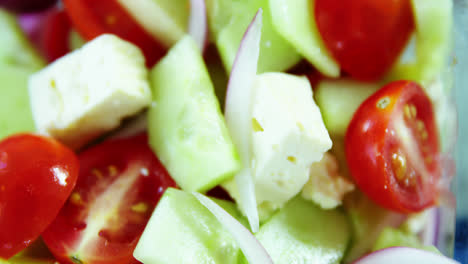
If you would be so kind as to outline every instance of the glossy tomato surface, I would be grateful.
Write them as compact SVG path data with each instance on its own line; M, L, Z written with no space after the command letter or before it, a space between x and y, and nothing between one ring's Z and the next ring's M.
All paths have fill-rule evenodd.
M377 203L386 208L404 213L416 212L435 204L437 200L439 191L439 182L441 171L438 135L434 119L434 114L431 102L419 85L413 82L405 81L397 81L386 85L366 100L356 112L347 130L345 144L347 161L353 178L361 190Z
M50 12L45 19L44 26L42 30L41 43L41 48L48 62L52 62L70 52L70 45L69 41L72 28L70 20L67 14L64 10L59 9L55 9L50 11Z
M7 258L11 257L32 243L47 227L55 218L66 201L75 185L79 171L79 163L75 154L61 143L49 138L28 134L19 134L0 141L0 258Z
M130 138L109 140L82 152L79 156L81 167L78 182L69 199L55 220L42 235L45 242L57 259L64 263L80 263L95 264L99 263L126 264L134 261L132 253L156 205L166 188L175 184L148 145L146 134Z
M315 0L315 17L319 31L326 45L345 72L357 79L366 81L379 79L387 72L404 48L414 27L414 22L410 0Z
M162 44L156 40L139 25L123 7L119 4L117 0L64 0L65 8L70 17L73 24L76 29L85 39L90 40L102 34L107 33L114 34L138 46L142 51L146 58L146 62L147 66L152 66L167 52Z

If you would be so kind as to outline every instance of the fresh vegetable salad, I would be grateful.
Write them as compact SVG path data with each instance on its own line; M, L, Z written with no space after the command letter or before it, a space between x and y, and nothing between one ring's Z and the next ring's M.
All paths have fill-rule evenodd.
M455 168L450 157L454 139L454 114L446 95L451 88L452 0L104 0L22 1L1 0L0 19L0 263L152 264L177 263L328 263L455 263L436 247L442 233L439 207L454 208L454 201L448 187Z

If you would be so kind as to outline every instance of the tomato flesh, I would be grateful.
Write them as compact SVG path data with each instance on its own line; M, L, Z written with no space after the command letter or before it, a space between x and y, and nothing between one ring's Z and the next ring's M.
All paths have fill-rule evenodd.
M146 64L150 67L166 54L166 49L160 42L156 40L140 26L122 6L115 0L64 0L65 9L69 15L74 26L77 30L85 39L90 40L100 35L107 33L114 34L138 46L142 51L146 58Z
M375 0L315 0L315 16L318 29L326 45L345 72L349 73L354 78L365 81L378 80L388 71L404 48L414 28L414 20L410 0L395 0L391 1Z
M434 119L434 115L431 102L419 85L413 82L405 81L397 81L386 85L365 101L356 112L347 130L345 144L347 161L352 177L363 192L380 205L386 208L403 213L417 212L435 204L437 200L439 191L439 181L441 172L438 134Z
M93 264L100 263L126 264L134 261L132 253L156 205L166 188L175 184L149 147L146 135L141 135L131 138L110 140L82 152L79 156L81 164L80 175L76 186L67 202L55 220L43 234L44 241L57 259L65 263L82 263Z
M75 185L79 171L79 164L78 159L72 151L60 143L50 138L28 134L19 134L3 140L0 145L0 257L8 259L31 244L47 227L55 218L66 201Z

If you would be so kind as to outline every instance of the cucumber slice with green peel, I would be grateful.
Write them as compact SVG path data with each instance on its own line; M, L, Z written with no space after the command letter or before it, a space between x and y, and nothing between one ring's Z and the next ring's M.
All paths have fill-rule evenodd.
M188 35L172 48L167 55L153 69L150 74L150 82L153 93L153 103L148 113L149 141L151 146L171 175L182 189L190 191L206 191L233 176L240 168L240 160L230 137L205 65L195 42Z
M0 64L3 64L21 67L31 69L35 71L40 69L46 65L45 61L35 50L18 24L15 16L0 8Z
M33 73L30 69L5 65L0 65L0 92L3 96L0 96L0 105L2 106L0 109L0 140L10 135L21 132L31 132L35 131L35 124L32 115L29 98L28 89L28 78Z
M168 188L160 200L139 241L134 253L135 258L146 264L163 264L194 263L214 263L237 264L244 257L236 242L227 230L223 228L221 224L214 215L191 194L178 190L172 188ZM239 218L241 213L237 211L235 204L230 202L213 199L222 207L234 217Z
M338 77L340 73L340 69L338 64L327 49L317 27L314 16L314 6L315 0L269 0L269 5L271 13L273 24L275 28L299 53L319 70L323 75L330 77Z
M208 19L209 32L210 38L210 42L215 42L217 37L220 33L224 27L228 25L231 19L233 12L232 8L236 5L230 0L205 0L206 4Z
M260 229L256 236L271 256L275 264L290 263L325 263L329 264L336 263L340 263L351 237L351 230L345 214L339 210L323 210L298 196L292 200L266 223Z
M210 19L209 23L212 32L219 31L218 35L214 36L219 51L224 64L227 71L230 72L242 38L249 24L258 10L262 8L264 11L258 68L258 73L269 72L278 72L286 70L298 63L301 57L289 43L278 33L274 27L268 4L268 0L244 0L240 1L233 1L231 4L231 10L229 21L220 31L216 23L225 24L227 19L222 19L221 14L216 16L217 20L214 21ZM213 0L220 5L228 5L222 0Z
M352 226L352 240L344 258L344 263L351 263L365 254L370 252L381 232L387 227L398 227L404 222L407 217L406 215L393 212L385 209L377 205L362 193L357 191L347 197L344 206Z
M366 99L380 88L380 84L374 83L363 83L348 79L341 79L337 80L324 80L319 83L315 92L315 99L321 111L324 122L331 136L344 136L348 126L355 112L361 104Z
M382 249L390 247L409 247L421 249L429 251L440 254L436 247L432 246L426 246L422 244L417 235L403 232L403 231L393 228L385 228L380 234L372 250L372 251L376 251Z
M415 53L410 61L403 55L390 71L387 77L388 80L395 80L404 79L413 80L419 82L424 86L435 79L448 63L447 59L452 46L453 6L453 1L427 0L412 0L413 11L415 19Z

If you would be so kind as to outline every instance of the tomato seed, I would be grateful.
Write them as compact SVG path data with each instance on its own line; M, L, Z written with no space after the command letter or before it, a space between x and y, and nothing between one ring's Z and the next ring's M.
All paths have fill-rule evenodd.
M148 211L149 207L146 203L142 202L141 202L137 204L136 204L131 207L131 210L138 213L144 213Z
M385 109L390 103L390 98L388 97L384 97L378 101L376 105L377 107L377 108L381 109Z
M118 170L116 166L112 165L111 165L109 166L108 167L109 174L111 177L115 177L118 173Z
M402 181L406 179L406 168L407 170L406 162L406 158L403 156L397 153L394 153L392 156L392 162L393 168L395 172L396 177L398 181Z
M78 205L80 206L85 204L83 200L82 199L80 194L76 192L75 192L71 194L70 199L70 200L73 204Z
M91 173L97 177L98 179L102 179L103 177L103 175L101 171L97 169L93 169L92 168Z

